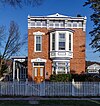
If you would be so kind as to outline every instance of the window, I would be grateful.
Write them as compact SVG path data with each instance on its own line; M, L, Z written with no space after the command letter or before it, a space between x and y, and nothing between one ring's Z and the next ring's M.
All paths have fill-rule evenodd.
M46 21L42 21L42 26L46 26Z
M54 21L49 21L49 26L50 26L54 27L53 26Z
M43 76L43 68L40 68L40 76Z
M31 26L35 26L35 21L32 21L31 24Z
M36 42L35 48L37 49L34 51L41 51L42 49L42 37L43 36L39 35L34 36L36 37L35 41L36 39L35 43Z
M67 25L67 27L71 27L71 22L68 22Z
M66 69L66 67L65 62L59 62L58 65L58 74L64 74Z
M44 62L34 62L34 66L44 66Z
M55 21L55 27L58 28L59 28L59 21Z
M52 36L52 50L55 50L55 33L53 33Z
M77 22L73 22L73 27L77 27Z
M20 79L26 79L27 73L27 72L25 67L21 67L19 75Z
M65 50L65 33L59 33L59 50Z
M36 26L41 26L41 21L36 21Z
M82 27L82 22L79 22L79 27Z
M69 49L71 52L71 34L69 34Z
M64 27L64 21L60 21L60 27Z
M34 73L34 75L37 76L38 70L36 67L34 70L35 75Z

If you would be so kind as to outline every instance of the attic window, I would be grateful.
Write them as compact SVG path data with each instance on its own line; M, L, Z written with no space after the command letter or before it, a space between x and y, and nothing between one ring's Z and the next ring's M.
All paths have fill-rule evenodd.
M56 15L57 16L59 16L58 12Z

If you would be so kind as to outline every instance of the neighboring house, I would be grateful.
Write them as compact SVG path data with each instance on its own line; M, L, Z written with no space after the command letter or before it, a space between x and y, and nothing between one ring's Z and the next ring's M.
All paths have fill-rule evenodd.
M27 81L25 80L29 78L28 77L27 74L28 76L27 71L27 57L25 56L12 56L11 58L13 62L13 71L12 75L13 73L12 78L13 82L14 80L21 81Z
M87 67L87 73L94 74L99 74L100 72L100 64L95 64L97 63L93 64Z
M12 61L9 59L10 60L2 59L2 71L1 71L3 75L0 79L0 81L2 81L6 79L7 78L8 80L7 76L8 77L11 72L12 74ZM0 59L0 61L1 61L1 60Z
M85 46L86 28L86 17L74 17L61 15L57 13L57 14L50 15L46 16L28 16L28 76L29 80L33 80L37 82L40 82L44 80L45 79L49 79L50 75L54 73L59 74L76 73L80 74L85 72Z

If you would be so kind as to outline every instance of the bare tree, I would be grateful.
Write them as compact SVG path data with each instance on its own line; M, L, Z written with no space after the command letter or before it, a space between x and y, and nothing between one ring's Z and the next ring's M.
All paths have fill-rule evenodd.
M8 38L7 36L7 41L5 41L5 45L3 49L1 50L3 51L0 56L0 75L2 73L3 75L3 72L1 72L5 70L3 70L2 71L2 65L3 66L5 65L3 64L6 64L6 60L8 59L13 55L17 54L21 48L22 47L23 47L26 42L26 40L22 40L21 42L20 38L20 34L19 27L14 21L11 21L9 29ZM0 35L3 35L4 33L4 29L2 29L0 33ZM25 39L24 37L23 39ZM4 67L3 68L3 69L4 69Z
M5 7L5 5L9 5L13 7L23 7L25 5L29 6L30 4L30 6L41 5L43 1L44 0L0 0L0 3L4 5Z
M19 51L21 44L20 40L19 42L20 38L20 33L18 25L13 21L11 21L10 25L8 38L6 44L4 48L4 51L2 55L2 58L8 58L13 55L17 53Z
M5 27L4 26L0 26L0 47L2 47L2 41L4 40L5 34ZM0 52L0 54L1 54L1 53Z

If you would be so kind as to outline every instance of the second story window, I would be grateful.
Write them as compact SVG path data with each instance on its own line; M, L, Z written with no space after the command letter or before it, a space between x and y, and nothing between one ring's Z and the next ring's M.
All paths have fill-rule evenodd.
M55 50L55 33L53 33L52 36L52 50Z
M36 35L35 38L35 43L36 41L35 46L35 51L37 52L42 51L42 36L40 35Z
M59 50L65 50L65 33L59 33Z

